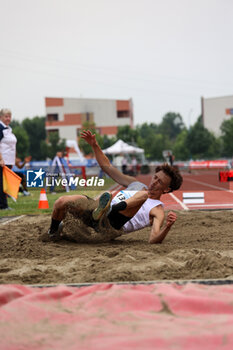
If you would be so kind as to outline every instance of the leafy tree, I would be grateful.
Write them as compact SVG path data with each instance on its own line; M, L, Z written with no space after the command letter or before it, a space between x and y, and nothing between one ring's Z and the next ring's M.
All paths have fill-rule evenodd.
M113 137L111 138L106 135L103 135L103 149L105 149L111 146L117 141L116 137Z
M214 134L213 133L209 133L211 134L211 140L208 151L206 156L209 158L217 158L221 157L223 146L223 144L221 138L216 138Z
M128 125L124 125L126 126L122 126L118 127L117 138L118 139L120 139L127 143L134 144L137 142L138 133L137 129L133 129Z
M12 120L10 124L10 125L12 129L12 130L17 127L22 125L21 124L20 122L16 120Z
M44 153L42 152L41 145L41 141L46 139L45 122L45 117L39 117L37 116L32 119L27 118L23 120L22 125L23 127L26 131L28 135L29 139L29 152L33 159L38 160L43 159L44 157Z
M180 160L186 160L190 158L190 152L187 146L187 140L188 132L186 128L179 133L177 137L174 145L173 150L175 157L175 159Z
M163 150L171 148L170 147L170 143L167 137L161 134L155 133L151 128L149 132L148 130L147 137L143 139L140 135L137 140L138 144L138 146L144 149L145 151L145 156L150 159L157 160L162 160L163 158L162 154Z
M46 141L42 140L41 143L41 154L45 155L44 156L44 158L48 157L51 159L53 159L58 151L65 151L66 147L66 144L64 139L60 139L58 132L54 132L49 134L49 138L48 143Z
M201 116L200 116L195 124L190 129L188 133L186 141L187 141L187 148L189 149L193 159L215 157L216 155L217 149L219 146L219 144L215 136L204 127L201 120Z
M171 141L175 141L175 140L179 133L183 130L185 126L183 122L182 116L180 114L172 112L168 112L170 113L165 114L159 126L159 132L164 135L167 135L168 137Z
M148 135L148 132L149 134L152 130L154 133L158 133L159 132L158 127L157 125L153 123L147 124L148 123L144 123L141 125L136 127L137 132L139 136L143 139L146 139Z
M103 139L99 133L97 133L94 123L86 122L82 124L82 130L89 130L96 135L96 139L102 149L103 146ZM80 136L78 141L80 149L82 150L85 155L92 153L93 153L93 151L90 145L84 141Z
M232 157L233 155L233 117L231 117L231 119L223 121L223 122L221 125L222 138L223 146L223 156L230 157Z
M16 149L17 157L18 157L22 159L29 155L29 138L27 133L18 123L18 126L16 126L13 128L13 132L17 139ZM15 125L17 125L16 123Z
M118 131L116 137L110 138L106 135L101 136L97 131L94 123L87 122L83 124L82 130L90 130L96 134L96 138L102 149L106 148L112 145L118 138L128 143L135 144L144 149L146 157L152 159L163 160L162 153L164 149L171 149L175 155L176 159L184 160L193 157L194 159L201 158L206 158L219 157L223 149L222 155L231 157L233 153L233 117L229 120L223 122L221 128L222 134L221 138L217 138L203 126L200 116L195 124L188 130L185 127L181 115L177 113L170 112L165 114L160 124L150 123L144 123L131 130L129 125L118 127ZM17 149L18 155L22 158L29 154L36 160L43 159L47 157L53 158L57 151L65 150L65 141L60 139L58 133L52 133L49 137L49 143L46 143L45 118L36 116L32 119L27 118L21 123L17 121L12 121L11 125L18 140ZM92 153L92 149L83 139L79 138L79 145L84 154Z
M150 158L152 159L163 160L163 157L162 152L167 149L169 149L171 148L169 140L167 136L165 135L159 134L155 134L153 138L151 141Z
M185 127L181 115L171 112L166 114L163 118L162 122L158 125L153 123L148 124L144 123L136 128L138 135L137 142L140 147L144 148L146 157L152 159L163 160L162 152L167 149L173 149L176 138L182 131ZM179 139L179 144L181 141ZM182 156L185 157L185 155Z

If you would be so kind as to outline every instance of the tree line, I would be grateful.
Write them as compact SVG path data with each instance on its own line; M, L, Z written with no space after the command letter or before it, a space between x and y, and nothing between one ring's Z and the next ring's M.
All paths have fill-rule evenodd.
M169 112L163 118L160 124L150 123L145 123L138 125L133 129L128 126L124 126L118 127L117 135L111 138L106 135L102 136L96 130L94 124L85 123L82 129L91 129L95 134L100 145L103 149L112 145L118 138L130 144L135 145L144 149L146 158L150 160L163 160L162 154L163 150L171 150L177 160L202 159L211 159L223 157L230 158L233 156L233 118L224 121L221 125L221 135L217 137L203 126L201 115L197 120L195 124L187 128L184 123L181 115L177 113ZM17 138L17 156L23 158L30 154L34 160L40 160L54 157L57 151L65 151L65 140L60 138L57 132L51 133L47 138L45 127L45 117L37 116L31 119L27 118L20 122L13 120L11 124L13 131ZM84 154L88 154L92 151L91 147L79 137L79 145Z

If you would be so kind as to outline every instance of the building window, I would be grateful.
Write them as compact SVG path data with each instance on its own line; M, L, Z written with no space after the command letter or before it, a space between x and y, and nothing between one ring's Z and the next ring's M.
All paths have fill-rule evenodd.
M49 122L58 121L58 114L47 114L46 121Z
M130 117L130 115L128 110L124 110L126 111L117 111L117 118L126 118Z
M90 123L94 123L94 114L89 112L85 113L82 113L81 118L82 125L83 124L87 122Z

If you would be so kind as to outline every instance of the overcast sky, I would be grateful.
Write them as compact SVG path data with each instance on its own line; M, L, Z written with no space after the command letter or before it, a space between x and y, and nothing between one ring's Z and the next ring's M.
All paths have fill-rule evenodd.
M146 121L158 123L162 120L163 115L170 111L180 113L187 126L194 123L201 112L200 96L209 97L233 95L233 27L232 23L233 7L233 0L0 0L1 25L0 36L0 108L11 108L14 119L19 120L29 117L45 115L44 97L77 97L90 98L133 99L135 124L140 124Z

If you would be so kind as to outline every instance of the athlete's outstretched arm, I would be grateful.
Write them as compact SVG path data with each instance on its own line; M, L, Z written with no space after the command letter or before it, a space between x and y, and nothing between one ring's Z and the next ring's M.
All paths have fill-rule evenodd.
M104 172L108 175L115 181L123 186L127 187L128 185L136 180L135 178L124 174L121 172L111 164L109 160L106 156L102 151L98 143L94 134L92 134L88 129L87 131L83 131L81 134L81 138L83 138L92 148L94 152L97 161Z
M150 213L150 215L152 218L152 226L149 238L149 243L153 244L158 243L162 243L162 242L170 230L172 225L174 224L177 218L176 214L174 212L170 212L168 213L165 226L161 229L164 219L164 212L163 207L159 206L157 207L152 209Z

